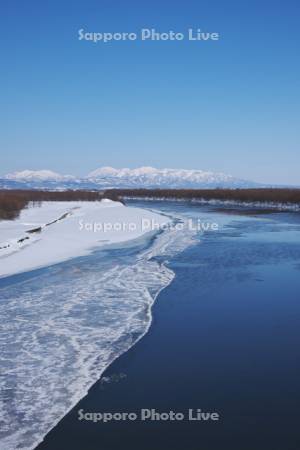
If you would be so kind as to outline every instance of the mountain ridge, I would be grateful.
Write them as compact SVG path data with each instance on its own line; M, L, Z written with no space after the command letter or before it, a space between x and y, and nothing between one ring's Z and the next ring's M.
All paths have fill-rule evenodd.
M50 170L26 170L10 173L0 178L0 187L9 189L14 188L19 185L22 188L67 189L91 189L124 188L226 188L251 187L257 187L261 184L252 181L239 178L220 172L205 171L198 169L175 169L167 168L159 169L149 166L145 166L131 169L127 168L116 169L108 166L104 166L91 171L88 175L81 177L76 177L72 175L63 175Z

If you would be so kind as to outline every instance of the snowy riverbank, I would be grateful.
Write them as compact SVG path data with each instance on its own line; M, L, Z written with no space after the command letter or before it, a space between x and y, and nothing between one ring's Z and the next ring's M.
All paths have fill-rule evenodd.
M32 205L21 212L20 217L12 221L0 221L0 277L6 276L43 267L67 260L74 257L86 255L98 247L109 244L121 243L141 236L149 230L143 224L148 221L154 221L160 225L169 221L168 217L142 209L124 206L122 203L105 200L99 202L43 202L40 206Z

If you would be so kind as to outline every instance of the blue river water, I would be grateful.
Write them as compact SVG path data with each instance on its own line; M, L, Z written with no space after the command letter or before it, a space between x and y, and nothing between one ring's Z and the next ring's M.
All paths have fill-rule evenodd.
M185 229L151 235L120 248L107 248L86 257L0 281L2 327L1 340L1 393L2 449L34 448L49 431L54 428L38 448L56 450L64 448L93 450L123 448L190 449L297 450L300 390L298 381L300 322L299 292L300 284L300 219L297 213L246 214L242 211L216 211L211 207L175 202L134 202L139 206L159 210L176 217L217 223L220 230L203 232ZM219 412L221 419L218 423L129 423L94 424L77 421L78 404L81 398L80 407L88 411L137 411L141 408L155 408L161 411L186 411L190 408ZM103 380L96 383L104 372Z

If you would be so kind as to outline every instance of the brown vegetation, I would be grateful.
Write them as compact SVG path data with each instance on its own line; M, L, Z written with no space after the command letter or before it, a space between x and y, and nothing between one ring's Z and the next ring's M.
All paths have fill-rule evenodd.
M13 219L18 216L20 210L24 208L27 204L27 200L23 198L18 196L6 195L6 193L4 193L0 192L0 219L4 219L8 220Z
M231 200L241 202L263 202L286 203L300 203L300 189L262 188L258 188L254 189L124 189L106 190L104 195L108 195L112 192L121 197L136 198L160 198L185 199L190 200L194 199L209 200L219 200L224 201Z
M3 219L9 220L17 217L22 209L27 206L29 202L35 202L39 203L43 201L95 201L100 200L104 197L103 192L95 191L74 190L60 191L49 191L27 190L0 190L0 220ZM106 198L120 201L115 191L110 196L107 193Z

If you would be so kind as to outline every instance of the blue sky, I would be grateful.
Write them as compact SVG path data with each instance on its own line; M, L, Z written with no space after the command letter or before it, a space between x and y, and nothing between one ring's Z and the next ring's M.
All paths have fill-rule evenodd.
M236 176L264 182L300 184L299 113L300 85L299 37L300 1L232 0L164 1L98 0L76 1L32 1L2 0L1 5L1 122L3 129L0 135L1 160L0 173L26 169L50 169L63 173L83 175L100 166L131 167L150 165L157 167L193 168L226 172ZM112 42L108 44L78 41L79 28L95 32L138 32L142 28L154 28L161 32L172 30L185 33L189 27L221 34L219 42L153 41Z

